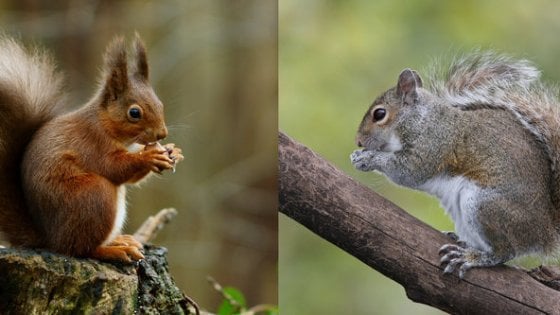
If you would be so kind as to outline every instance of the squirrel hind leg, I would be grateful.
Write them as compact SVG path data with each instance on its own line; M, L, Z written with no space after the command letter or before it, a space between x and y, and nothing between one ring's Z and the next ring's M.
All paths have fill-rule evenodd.
M462 280L468 270L474 267L489 267L501 264L513 258L508 256L502 257L494 254L494 253L482 251L471 247L465 247L455 244L445 244L439 250L439 254L443 256L440 260L441 266L445 265L443 273L446 274L453 273L458 267L459 277Z
M111 245L101 245L96 248L91 255L92 258L98 259L102 261L118 261L128 263L139 260L144 259L144 255L140 252L139 248L135 246Z
M107 244L107 246L133 246L139 249L143 249L143 244L134 238L134 236L126 234L122 234L124 235L119 235L115 237L112 241Z

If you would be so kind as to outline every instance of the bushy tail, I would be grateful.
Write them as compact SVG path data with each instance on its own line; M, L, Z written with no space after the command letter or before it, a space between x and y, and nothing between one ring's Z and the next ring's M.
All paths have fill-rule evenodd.
M56 109L60 107L63 99L61 92L62 78L56 71L51 59L47 54L36 49L29 51L13 39L0 35L0 229L5 239L13 245L34 246L40 246L40 232L33 228L32 220L26 210L20 175L20 166L25 148L35 131L43 124L53 117Z
M428 85L432 92L447 100L450 105L459 107L466 110L473 110L484 108L507 110L514 114L518 121L534 135L536 140L541 143L549 159L553 183L552 197L557 210L555 216L560 225L560 105L558 99L558 88L543 83L539 80L540 71L527 60L517 60L510 57L491 52L474 52L469 55L457 58L444 68L440 65L432 67L432 71Z
M465 107L485 106L493 107L497 104L502 108L508 100L509 94L525 90L538 81L541 72L528 60L517 60L508 56L489 51L485 52L476 51L466 55L453 58L450 63L442 62L435 62L429 70L428 87L433 93L449 101L450 105Z

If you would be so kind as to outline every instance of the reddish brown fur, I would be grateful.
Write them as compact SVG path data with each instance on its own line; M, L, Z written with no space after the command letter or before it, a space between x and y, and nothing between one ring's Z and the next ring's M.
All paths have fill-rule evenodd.
M119 187L126 183L135 183L153 171L159 172L174 166L165 148L152 146L135 153L129 152L126 147L134 143L147 144L155 142L165 137L167 133L163 117L163 106L149 84L145 48L137 36L134 47L135 64L129 74L125 44L123 38L118 38L109 46L105 55L105 66L103 84L92 100L76 111L48 120L33 136L24 155L22 165L22 179L23 193L15 194L0 181L0 202L16 205L12 211L6 208L0 211L0 227L11 243L17 245L46 248L66 255L128 261L143 258L138 249L142 245L130 238L120 236L113 240L109 239L116 220ZM0 113L16 120L17 111L13 114L2 108L2 102L25 109L26 104L13 104L17 99L3 96L0 88ZM142 118L134 123L126 115L131 104L138 104L142 110ZM17 169L18 162L10 160L9 164L0 164L4 168L11 167ZM28 129L29 138L38 127ZM23 125L27 122L16 121L13 125ZM14 179L12 184L19 185L19 181ZM4 191L13 193L4 197Z
M26 146L29 142L34 132L45 122L52 118L58 109L63 97L59 91L62 83L61 77L57 74L48 56L36 51L32 53L26 50L19 44L10 38L0 36L0 173L0 229L5 240L15 245L22 246L41 246L43 242L41 234L26 209L21 183L19 164ZM41 95L41 99L31 101L37 95Z

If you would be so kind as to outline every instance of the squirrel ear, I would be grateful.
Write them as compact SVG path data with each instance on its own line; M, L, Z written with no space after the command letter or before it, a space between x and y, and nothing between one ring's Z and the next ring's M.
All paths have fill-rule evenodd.
M416 71L406 68L408 69L403 70L399 76L397 86L397 95L400 96L404 104L413 104L417 100L418 94L417 89L422 87L422 81L420 77Z
M104 57L105 66L104 71L104 75L103 98L107 101L114 100L123 95L127 91L129 84L127 66L127 58L126 45L123 37L116 37L107 48Z
M142 81L148 81L149 75L149 71L146 52L145 46L143 42L138 33L135 33L134 45L135 59L136 64L135 65L134 73L134 77Z

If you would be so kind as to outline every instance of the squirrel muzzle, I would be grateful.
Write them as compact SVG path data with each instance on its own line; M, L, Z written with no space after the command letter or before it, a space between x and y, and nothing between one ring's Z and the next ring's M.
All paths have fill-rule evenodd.
M156 137L158 141L163 139L167 137L168 133L167 127L165 126L164 126L156 132Z

